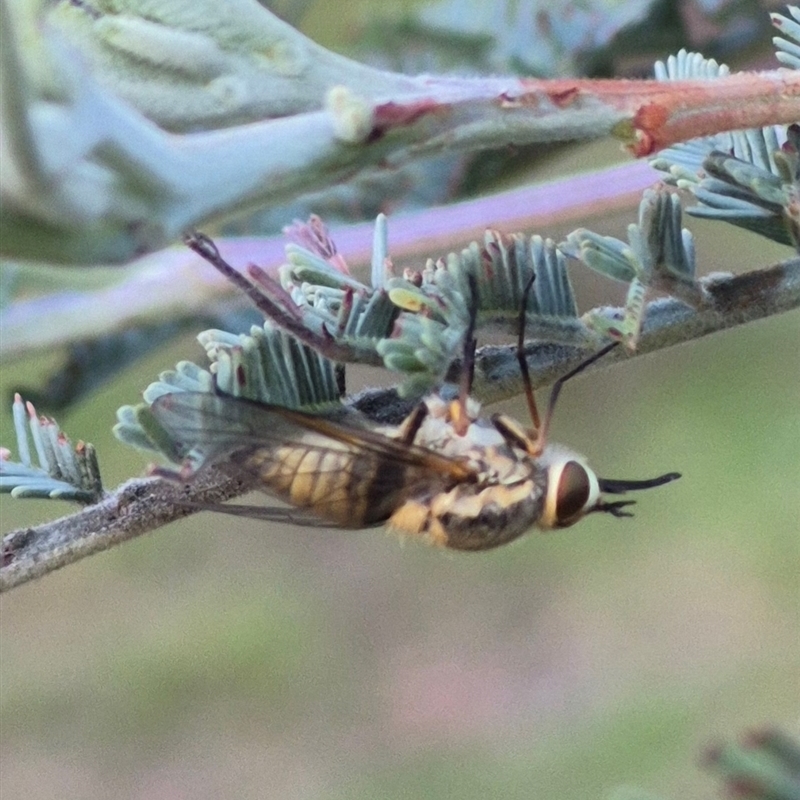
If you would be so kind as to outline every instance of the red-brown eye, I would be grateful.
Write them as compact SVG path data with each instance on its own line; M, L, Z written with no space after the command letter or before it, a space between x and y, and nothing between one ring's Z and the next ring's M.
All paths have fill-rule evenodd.
M564 466L559 476L556 494L556 504L555 513L557 524L562 525L568 524L579 514L583 511L590 497L591 491L591 482L587 470L579 463L575 461L568 461Z

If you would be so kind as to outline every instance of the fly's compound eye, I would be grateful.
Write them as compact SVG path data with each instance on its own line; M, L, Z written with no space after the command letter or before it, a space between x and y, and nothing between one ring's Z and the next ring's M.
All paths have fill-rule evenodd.
M589 476L585 468L574 460L565 464L559 478L556 491L556 504L555 511L557 523L561 525L568 524L570 520L583 511L590 496L591 488Z
M544 512L539 524L544 528L560 528L572 525L597 504L600 493L597 478L589 468L576 460L566 460L551 465L549 470L547 495Z

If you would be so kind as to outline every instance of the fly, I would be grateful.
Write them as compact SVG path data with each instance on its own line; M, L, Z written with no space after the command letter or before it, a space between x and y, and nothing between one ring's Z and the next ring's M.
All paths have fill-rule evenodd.
M599 478L582 455L548 440L548 428L562 384L606 354L615 344L604 347L554 383L544 417L540 420L524 354L524 319L531 279L523 297L517 352L533 427L530 431L506 415L481 416L479 404L469 397L470 372L474 357L474 315L465 339L463 380L458 399L449 402L434 394L423 400L399 426L377 426L353 411L337 419L223 395L200 392L175 392L155 399L150 409L158 422L182 450L196 449L206 464L253 478L257 487L300 510L239 506L211 506L211 510L303 524L329 524L349 530L385 525L390 529L447 548L469 551L486 550L508 543L535 527L544 530L569 527L590 513L603 512L628 517L629 500L609 500L604 497L662 485L680 477L677 472L639 481ZM226 274L231 270L207 239L194 239L192 246Z

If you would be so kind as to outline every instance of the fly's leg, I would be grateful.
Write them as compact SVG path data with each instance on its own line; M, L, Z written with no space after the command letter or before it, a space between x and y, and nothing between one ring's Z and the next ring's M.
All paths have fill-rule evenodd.
M421 426L429 412L429 408L425 402L421 402L413 409L401 424L398 431L398 438L401 443L408 445L412 445Z
M457 435L462 436L466 435L470 422L467 405L474 377L476 344L475 332L479 300L476 276L470 273L467 277L470 291L469 320L464 336L464 349L462 361L462 371L459 386L459 393L457 399L450 404L450 418L453 429Z
M530 294L536 277L534 271L524 287L521 303L518 326L517 357L520 369L526 400L534 431L537 438L541 425L540 418L530 377L525 350L525 336L526 315Z

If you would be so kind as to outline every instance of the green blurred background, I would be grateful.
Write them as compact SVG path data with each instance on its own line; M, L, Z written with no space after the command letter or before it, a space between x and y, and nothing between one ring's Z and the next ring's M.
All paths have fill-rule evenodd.
M697 750L712 740L769 721L797 731L800 668L800 313L792 312L574 380L562 394L552 436L586 453L601 475L637 479L677 469L683 480L641 495L634 520L594 517L565 532L530 536L511 546L481 555L447 554L404 543L379 531L359 533L288 528L206 514L166 528L11 592L0 600L0 688L2 703L0 791L2 798L408 798L602 798L621 786L635 786L672 800L715 796L714 782L696 769ZM134 401L156 373L183 358L201 360L201 348L189 336L152 356L58 420L69 434L96 443L108 487L142 471L146 460L112 439L115 408ZM787 250L719 224L693 223L702 271L750 269L788 256ZM2 532L69 512L67 505L2 497ZM619 287L574 270L581 308L621 300ZM12 384L33 383L53 364L46 360L5 364L0 381L3 397ZM635 211L624 217L586 221L594 229L619 236ZM12 443L9 414L3 411L0 442ZM504 409L522 416L523 406L509 403Z

